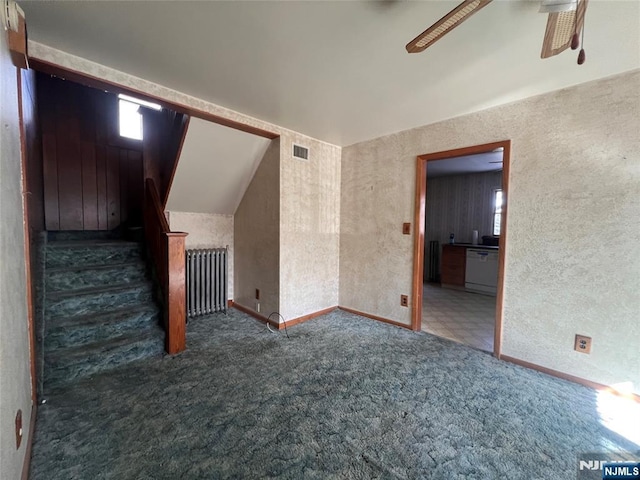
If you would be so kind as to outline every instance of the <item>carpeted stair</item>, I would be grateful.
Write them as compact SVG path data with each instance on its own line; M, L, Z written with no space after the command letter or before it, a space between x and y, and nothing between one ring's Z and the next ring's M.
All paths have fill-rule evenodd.
M44 325L44 392L105 370L115 368L146 357L163 354L164 333L160 327L160 312L153 299L153 283L147 276L140 243L122 240L113 232L49 232L49 240L46 247Z

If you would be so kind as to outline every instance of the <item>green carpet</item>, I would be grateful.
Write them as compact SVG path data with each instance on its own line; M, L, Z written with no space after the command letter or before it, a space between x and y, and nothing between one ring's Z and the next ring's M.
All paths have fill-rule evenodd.
M31 468L31 479L84 479L309 478L558 479L576 479L577 454L618 450L637 451L640 447L602 426L597 410L596 391L500 361L482 352L422 333L416 333L338 311L288 329L290 339L234 310L228 314L199 318L188 324L188 350L177 357L152 358L54 390L39 408Z

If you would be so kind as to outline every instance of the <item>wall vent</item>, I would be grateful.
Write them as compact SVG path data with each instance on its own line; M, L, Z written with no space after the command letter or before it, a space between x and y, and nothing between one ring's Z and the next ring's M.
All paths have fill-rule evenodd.
M305 160L309 160L309 149L306 147L300 146L302 145L293 144L293 157Z

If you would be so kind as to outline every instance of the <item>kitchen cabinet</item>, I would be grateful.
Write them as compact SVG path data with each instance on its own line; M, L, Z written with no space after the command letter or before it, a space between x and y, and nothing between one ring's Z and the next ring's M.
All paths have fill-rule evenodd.
M466 251L466 246L450 245L443 245L441 268L441 284L444 286L453 286L463 288L465 287Z

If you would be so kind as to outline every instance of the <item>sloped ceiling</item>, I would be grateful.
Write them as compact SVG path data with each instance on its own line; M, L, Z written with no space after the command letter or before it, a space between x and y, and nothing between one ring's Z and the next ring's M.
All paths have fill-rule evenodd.
M270 140L196 118L191 118L167 204L166 210L176 211L233 215L239 204L269 144Z
M584 66L576 66L576 52L570 50L550 59L539 59L547 15L538 13L539 1L495 1L421 54L406 54L405 44L458 4L458 0L426 1L246 1L100 2L20 1L26 13L30 39L334 144L344 146L386 134L434 122L640 67L640 1L590 0L585 23L587 60Z

